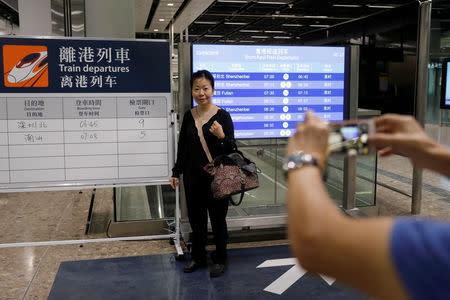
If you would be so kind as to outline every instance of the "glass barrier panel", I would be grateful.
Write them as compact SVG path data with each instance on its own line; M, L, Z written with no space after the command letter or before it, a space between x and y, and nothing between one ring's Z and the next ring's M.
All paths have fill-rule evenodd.
M124 187L116 188L115 195L115 218L116 222L138 221L147 220L170 219L174 218L175 208L175 193L169 185L151 185L145 186Z

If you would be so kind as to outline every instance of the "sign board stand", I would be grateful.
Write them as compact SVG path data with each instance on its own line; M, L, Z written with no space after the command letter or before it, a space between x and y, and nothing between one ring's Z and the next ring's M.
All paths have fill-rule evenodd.
M77 190L81 189L166 184L170 183L170 170L174 160L175 144L175 124L173 120L170 68L171 64L170 47L167 41L125 39L121 40L2 37L0 52L0 169L0 192L23 192L57 190ZM11 247L68 244L122 240L138 240L172 238L176 241L177 253L182 254L177 231L173 234L105 239L72 240L26 243L0 244L0 248Z

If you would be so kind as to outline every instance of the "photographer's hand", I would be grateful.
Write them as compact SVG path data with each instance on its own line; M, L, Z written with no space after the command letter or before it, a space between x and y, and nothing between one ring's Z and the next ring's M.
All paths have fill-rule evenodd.
M302 151L311 154L318 162L321 169L324 170L326 165L328 142L329 128L328 123L319 118L318 116L314 115L312 111L307 111L305 115L305 119L304 123L299 123L296 128L297 130L293 137L290 138L287 148L286 157L297 151Z
M396 154L409 157L414 165L420 168L428 168L444 174L450 176L450 152L443 146L439 144L429 137L417 121L413 117L393 114L387 114L375 119L376 133L369 137L368 143L374 146L379 150L380 156L386 156L392 154Z

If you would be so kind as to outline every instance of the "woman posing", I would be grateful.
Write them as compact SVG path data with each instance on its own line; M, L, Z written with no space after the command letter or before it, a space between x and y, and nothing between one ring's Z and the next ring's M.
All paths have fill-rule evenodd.
M210 254L213 262L210 272L210 277L217 277L224 273L227 256L226 250L227 242L227 228L226 219L229 199L214 200L210 187L212 178L202 169L209 161L202 145L200 137L202 134L213 159L219 155L231 153L236 147L234 136L234 128L230 114L211 102L214 91L214 78L208 70L202 70L192 74L191 81L192 94L197 106L185 113L182 124L179 137L177 159L172 172L171 184L172 188L178 187L180 174L183 174L183 179L189 220L192 231L192 241L191 258L185 265L183 270L188 273L206 265L207 219L207 213L209 213L216 249Z

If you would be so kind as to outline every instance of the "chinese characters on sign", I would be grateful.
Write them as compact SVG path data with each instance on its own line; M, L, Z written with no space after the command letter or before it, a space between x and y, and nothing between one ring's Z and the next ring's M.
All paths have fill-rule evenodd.
M76 49L70 46L68 47L61 46L59 49L59 69L61 73L60 80L61 88L67 87L70 88L89 88L87 87L112 88L118 84L116 73L126 73L130 72L130 68L126 63L130 61L129 54L130 49L124 48L95 48L87 46ZM83 74L67 75L71 73L81 73ZM121 65L111 65L113 62Z

